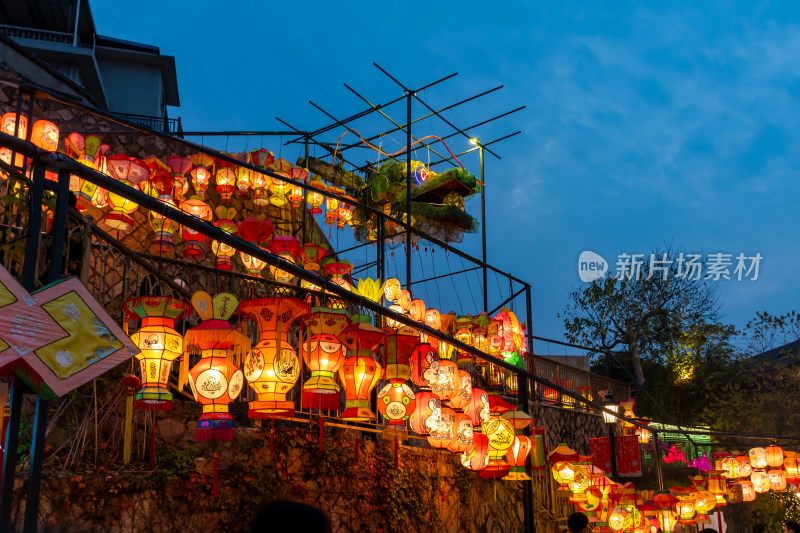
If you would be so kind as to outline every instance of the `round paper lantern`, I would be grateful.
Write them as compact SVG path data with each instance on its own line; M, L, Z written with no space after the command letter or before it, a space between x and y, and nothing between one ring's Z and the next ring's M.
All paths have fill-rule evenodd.
M736 478L749 477L752 472L751 462L748 456L737 456L733 459L736 461L736 470L735 468Z
M458 370L458 393L449 400L449 406L457 410L464 410L472 398L472 377L470 373L464 370Z
M725 478L729 479L733 479L738 477L738 470L739 464L734 457L729 457L722 459L722 474Z
M474 471L480 471L488 465L489 457L488 455L489 447L488 437L482 433L476 432L473 435L473 445L465 452L460 457L462 465Z
M551 472L556 482L562 487L566 488L575 475L576 471L572 463L568 461L556 461L551 468Z
M309 309L306 303L295 298L285 297L244 300L240 305L239 312L258 323L260 339L245 359L243 369L249 385L257 395L256 401L250 401L248 417L255 418L290 417L294 414L294 402L285 398L298 380L300 372L300 362L293 347L286 341L288 331L294 321L307 313Z
M339 371L339 377L345 388L345 409L339 417L345 420L363 421L375 419L375 415L370 410L370 394L380 379L382 370L381 366L375 359L375 353L378 349L385 336L384 332L368 323L369 317L362 315L354 315L352 319L353 323L344 329L340 337L343 343L348 349L348 355Z
M455 427L455 435L451 443L448 447L449 450L456 453L462 453L468 450L473 445L474 439L474 429L471 421L469 417L463 413L456 412L454 425Z
M192 298L192 305L203 321L200 325L187 331L184 337L186 349L185 357L188 365L189 351L200 351L201 358L188 373L188 380L194 399L203 406L203 413L198 421L196 436L198 441L210 440L233 441L233 421L228 411L228 405L239 396L244 384L243 374L233 362L250 350L250 339L232 328L228 322L238 305L238 301L234 295L226 293L219 294L213 298L207 292L201 291L194 294Z
M411 388L401 382L391 382L384 387L378 394L378 409L381 415L388 421L387 428L397 430L403 430L405 427L405 421L409 419L414 412L416 404L415 395Z
M58 127L52 122L45 120L39 120L33 123L31 138L31 142L38 147L51 152L57 151L59 142L59 137L60 133Z
M314 179L309 182L310 186L315 188L308 191L307 202L310 207L309 212L312 214L318 214L322 213L321 206L325 200L323 192L327 191L327 185L319 179Z
M773 445L769 445L765 450L766 456L767 466L772 468L779 467L783 467L783 450L779 446Z
M725 496L728 502L732 504L737 504L743 502L743 490L742 486L738 483L730 483L727 488L726 494Z
M708 514L716 507L716 498L714 494L706 490L699 490L695 495L695 510L697 514L697 522L709 520Z
M431 390L444 401L450 400L459 394L459 370L457 364L448 360L439 360L438 380L431 385Z
M241 198L248 198L251 186L251 174L250 170L244 167L236 167L236 179L237 195Z
M385 281L384 287L384 295L386 299L391 302L397 303L400 298L401 286L399 281L395 278L390 278Z
M345 348L338 337L346 327L350 326L350 319L346 310L315 307L304 319L307 328L306 337L301 345L303 359L311 372L311 376L303 385L302 405L306 409L338 410L339 404L339 387L335 380L335 376L345 359Z
M433 431L438 429L442 406L441 401L435 394L429 391L416 392L416 407L410 419L410 425L413 431L421 435L428 435Z
M767 453L765 449L760 447L756 447L749 450L749 457L751 465L753 469L763 469L768 466L767 461Z
M785 472L781 469L770 469L767 473L769 489L775 492L782 492L786 491L787 487L786 477Z
M452 409L446 408L442 408L440 414L437 426L428 434L427 439L431 447L447 449L452 443L456 436L455 416L456 414Z
M429 344L423 342L418 348L413 351L409 361L411 369L411 378L412 382L424 390L431 390L432 385L438 382L439 356L438 351Z
M629 526L633 522L631 513L626 509L622 507L615 507L608 516L608 525L611 530L616 531L622 531L626 526L626 520Z
M137 392L135 404L137 409L152 410L169 410L172 406L172 395L169 391L168 382L173 361L183 353L183 338L174 328L174 320L187 318L193 313L192 308L187 302L164 296L143 296L126 300L124 306L128 319L142 319L142 326L130 337L141 351L136 357L140 364L142 388Z
M2 118L0 118L2 131L9 135L16 136L21 139L27 139L27 132L28 118L24 115L19 115L19 120L17 125L17 114L12 112L2 114Z

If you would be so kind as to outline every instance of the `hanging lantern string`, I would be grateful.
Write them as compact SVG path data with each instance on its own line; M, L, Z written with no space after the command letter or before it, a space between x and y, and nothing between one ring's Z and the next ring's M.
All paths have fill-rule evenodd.
M333 156L333 163L334 165L338 151L338 147L343 137L349 132L355 134L367 146L387 157L392 157L405 151L405 148L401 149L396 152L390 154L383 151L379 148L371 144L362 137L356 130L348 128L345 132L342 133L337 141ZM413 146L427 139L434 138L441 142L450 155L462 169L465 167L461 164L457 157L451 152L444 140L437 136L433 135L429 135L416 140L410 145Z

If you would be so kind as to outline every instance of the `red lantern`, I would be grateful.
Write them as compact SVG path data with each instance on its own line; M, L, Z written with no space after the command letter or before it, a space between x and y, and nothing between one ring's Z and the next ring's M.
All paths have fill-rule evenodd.
M395 332L389 329L385 338L384 348L385 366L385 378L392 383L401 383L410 377L411 373L409 362L411 355L416 349L419 344L419 337L414 334L403 332Z
M468 451L464 452L461 456L462 465L474 471L479 471L485 468L488 464L489 458L488 454L489 450L489 441L487 436L476 431L473 435L473 444Z
M470 417L463 413L456 412L454 426L455 430L455 434L451 443L448 447L449 450L456 453L462 453L467 451L474 444L474 429Z
M767 466L774 468L783 466L783 450L779 446L771 445L766 448Z
M472 398L472 377L470 373L464 370L458 370L458 381L459 385L458 389L458 393L449 400L449 404L453 409L462 410L468 405Z
M46 120L39 120L33 123L31 138L31 142L38 147L51 152L57 151L59 142L59 129L55 124Z
M485 479L497 478L505 476L509 471L510 467L505 458L507 451L513 444L515 436L514 428L510 422L503 418L495 416L490 416L489 420L481 426L482 433L488 437L489 441L489 463L481 472L481 477Z
M270 241L268 246L271 252L286 261L294 264L297 260L300 249L300 244L298 240L290 236L274 236ZM288 272L271 265L270 269L276 282L289 284L294 276Z
M455 397L459 394L459 385L460 379L458 367L454 362L447 360L439 360L438 381L432 385L431 390L444 401L449 400Z
M400 430L405 430L405 421L409 419L415 410L416 404L415 395L411 388L401 382L394 382L387 384L378 394L378 409L380 413L388 422L387 426L389 429Z
M411 381L424 390L430 390L434 383L438 382L439 356L438 351L429 344L423 343L413 352L409 360L411 369Z
M433 393L429 391L422 391L415 394L416 404L416 408L410 419L410 425L412 430L421 435L427 435L438 428L439 422L441 415L441 400Z
M211 247L213 252L217 256L216 265L217 269L225 271L232 271L233 267L232 258L236 251L233 247L226 243L214 240ZM218 206L214 211L218 219L212 224L216 227L232 235L236 235L238 230L238 224L232 220L236 213L235 208L227 208L224 206Z
M506 453L506 459L509 465L509 473L502 479L519 481L532 479L525 472L525 462L531 449L532 443L531 439L524 435L516 435L513 443Z
M488 393L480 389L472 388L472 397L464 409L465 414L470 417L473 426L480 426L490 418L490 406Z
M428 442L432 447L445 449L450 447L456 436L455 432L456 428L456 414L452 409L442 408L440 414L439 420L436 428L431 430L427 438Z
M374 353L379 347L385 336L384 332L366 322L370 318L363 315L354 315L352 324L343 331L340 337L343 343L349 350L348 355L339 371L339 377L345 388L345 409L339 417L346 420L362 421L375 419L375 415L369 410L369 403L370 393L377 384L381 376L382 367L374 358Z
M302 408L311 409L338 410L339 404L339 387L335 381L335 376L345 359L345 349L339 337L344 329L350 325L350 319L346 311L338 309L331 309L320 307L312 308L311 312L304 320L307 328L306 337L301 345L303 358L311 373L311 377L303 384Z
M201 359L188 373L188 380L194 397L203 407L203 413L198 422L196 434L197 441L214 440L229 441L233 440L233 421L228 411L228 405L239 396L244 384L243 374L233 362L250 350L250 339L232 328L227 322L238 306L238 301L234 295L225 293L219 294L213 298L207 293L200 291L192 296L192 305L204 322L187 331L184 338L187 350L184 357L188 367L189 352L193 349L201 351Z

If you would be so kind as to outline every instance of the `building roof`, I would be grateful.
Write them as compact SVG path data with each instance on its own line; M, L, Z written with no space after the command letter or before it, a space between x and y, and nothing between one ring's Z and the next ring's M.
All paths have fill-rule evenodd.
M761 363L769 363L781 365L791 365L800 363L800 339L766 351L752 357L750 360Z

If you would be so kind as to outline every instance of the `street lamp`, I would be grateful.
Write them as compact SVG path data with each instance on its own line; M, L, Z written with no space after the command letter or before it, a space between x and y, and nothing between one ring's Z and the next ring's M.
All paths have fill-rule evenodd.
M605 394L601 405L607 410L602 412L604 421L608 425L611 457L611 479L616 482L618 477L617 470L615 434L615 428L617 420L617 414L619 411L620 405L612 393Z

